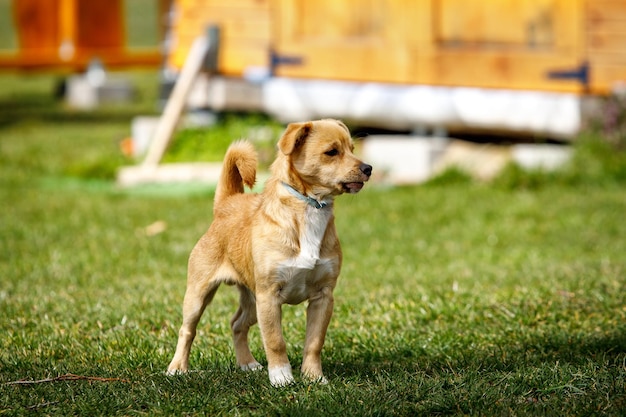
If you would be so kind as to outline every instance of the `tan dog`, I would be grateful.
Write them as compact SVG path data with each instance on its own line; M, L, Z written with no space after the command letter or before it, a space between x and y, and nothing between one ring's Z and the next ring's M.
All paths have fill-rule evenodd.
M174 357L168 368L170 374L188 370L190 349L200 317L222 283L237 285L240 293L240 306L231 321L237 363L244 371L262 367L251 354L248 344L248 329L258 321L267 358L270 382L276 387L294 382L281 327L281 306L285 303L296 305L308 299L306 334L301 372L308 380L324 382L320 356L333 308L333 292L341 267L342 255L334 224L333 199L344 192L358 193L370 176L372 168L353 155L353 145L348 129L342 122L333 120L289 124L278 144L279 152L271 168L271 176L261 194L244 194L244 185L254 186L257 161L255 150L249 142L241 141L231 145L226 155L214 202L214 220L206 234L197 243L189 258L187 288L183 305L183 320Z

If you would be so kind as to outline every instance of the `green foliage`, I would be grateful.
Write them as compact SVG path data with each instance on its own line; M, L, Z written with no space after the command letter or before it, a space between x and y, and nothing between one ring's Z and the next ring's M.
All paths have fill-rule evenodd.
M607 97L599 99L599 110L589 122L589 130L595 132L603 137L604 141L611 145L611 147L617 150L626 151L626 95L624 91L619 91Z
M253 141L259 153L259 162L262 168L267 167L275 155L275 145L284 127L262 114L251 114L243 115L227 113L220 116L216 124L207 128L196 128L184 129L176 134L164 159L165 162L211 161L218 162L222 160L229 145L236 140L248 139Z
M571 178L581 183L620 184L626 183L626 141L612 142L597 132L586 132L579 138L575 144L575 153L574 158L566 173Z
M92 161L80 161L68 164L68 165L64 171L65 174L71 177L75 177L87 179L114 180L120 167L130 162L120 154L116 156L111 156L108 158L98 158Z
M461 169L457 167L450 167L434 176L428 180L425 184L427 186L439 186L464 185L469 185L472 181L472 177L467 173Z
M582 133L572 144L573 156L569 163L558 171L526 170L514 165L510 165L493 181L496 186L513 189L518 188L535 189L549 185L582 186L613 186L626 184L626 97L617 95L602 99L598 116L592 119L587 130Z
M509 163L504 168L495 178L492 182L494 186L512 190L515 189L537 189L552 184L556 181L560 181L564 178L562 173L556 174L553 172L545 171L541 169L535 169L527 170L514 163Z
M236 290L222 287L200 323L191 358L192 373L170 378L163 373L173 353L180 320L188 253L212 220L210 190L119 190L111 182L68 178L69 161L79 166L117 155L117 140L127 133L132 115L145 110L140 103L125 109L106 109L82 116L46 99L47 85L26 101L0 78L0 103L13 117L0 116L0 278L0 415L95 415L377 415L621 415L626 405L626 303L625 278L626 228L623 183L606 174L604 165L586 167L595 179L552 180L539 186L497 186L469 183L460 174L445 174L439 185L378 189L370 184L358 195L341 196L336 203L337 228L343 244L344 262L336 293L336 304L323 354L325 372L331 382L325 386L309 385L299 380L294 386L271 389L265 371L250 373L239 372L234 362L229 325L237 300ZM290 359L295 368L302 359L306 306L285 306L283 321ZM253 354L265 364L259 332L255 326L250 337ZM53 379L71 373L92 379ZM8 383L48 379L54 380L26 385Z
M553 171L539 169L527 170L513 163L509 164L492 182L493 186L509 189L537 189L549 186L572 186L576 187L587 186L613 186L626 184L626 148L617 147L598 132L586 131L572 145L573 151L571 160L563 167Z

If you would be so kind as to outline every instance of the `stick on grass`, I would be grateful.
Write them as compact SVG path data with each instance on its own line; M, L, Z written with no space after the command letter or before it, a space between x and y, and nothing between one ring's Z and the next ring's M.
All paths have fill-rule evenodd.
M64 381L83 380L101 382L123 382L127 383L130 382L129 380L120 378L108 378L89 376L85 376L68 373L66 374L51 378L47 378L38 380L24 380L12 381L4 383L3 385L29 385L45 383L54 382Z

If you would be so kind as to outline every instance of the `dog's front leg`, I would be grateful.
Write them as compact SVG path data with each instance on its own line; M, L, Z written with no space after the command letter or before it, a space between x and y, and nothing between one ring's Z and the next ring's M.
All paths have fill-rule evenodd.
M322 372L321 357L321 352L325 339L326 333L332 314L334 303L332 288L328 287L323 287L316 296L311 298L307 310L307 321L306 336L301 371L304 377L314 382L328 383Z
M281 302L279 298L270 291L257 294L257 313L258 321L267 358L270 383L274 386L284 386L294 382L291 366L289 362L286 350L286 344L283 337L282 328L282 317Z

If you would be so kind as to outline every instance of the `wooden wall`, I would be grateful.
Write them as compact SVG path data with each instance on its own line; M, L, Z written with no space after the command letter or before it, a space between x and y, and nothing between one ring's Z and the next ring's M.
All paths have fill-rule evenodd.
M585 14L585 28L586 54L590 63L592 83L598 92L608 92L616 82L626 83L626 0L587 0Z
M626 80L626 1L620 0L327 0L175 0L177 12L173 31L174 47L168 61L174 68L180 68L193 38L202 33L207 24L214 23L222 28L219 68L227 75L240 75L250 66L270 66L269 53L271 48L289 63L273 67L274 73L280 76L374 82L556 91L607 93L618 80ZM586 62L589 66L589 82L585 85L583 76L575 78ZM554 77L556 72L566 76Z
M217 24L221 29L219 65L220 71L226 74L241 75L245 68L251 66L261 66L265 67L269 65L269 52L271 36L271 19L270 6L271 0L175 0L174 7L174 19L172 25L172 50L168 58L168 63L175 68L180 68L195 37L205 34L208 25Z

